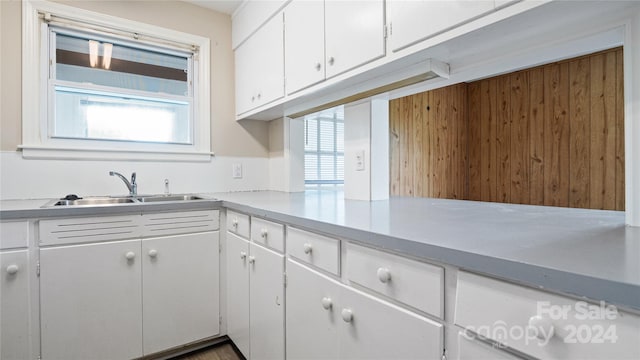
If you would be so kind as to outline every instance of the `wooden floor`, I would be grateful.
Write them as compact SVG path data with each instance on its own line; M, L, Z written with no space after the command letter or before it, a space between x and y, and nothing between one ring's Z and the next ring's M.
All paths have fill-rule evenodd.
M231 344L225 343L226 344L217 345L200 350L187 354L174 358L172 360L245 360L235 352Z

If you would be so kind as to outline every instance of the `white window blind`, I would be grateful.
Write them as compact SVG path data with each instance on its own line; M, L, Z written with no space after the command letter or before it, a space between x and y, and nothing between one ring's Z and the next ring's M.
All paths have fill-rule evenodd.
M305 116L305 144L305 185L308 187L330 187L344 184L344 109L342 106Z

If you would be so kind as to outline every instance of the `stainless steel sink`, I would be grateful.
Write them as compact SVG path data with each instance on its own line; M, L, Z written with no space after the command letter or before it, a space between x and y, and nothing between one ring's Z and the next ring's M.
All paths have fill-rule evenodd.
M155 195L153 196L146 196L135 198L139 201L144 203L153 202L184 201L203 200L203 198L198 196L192 195Z
M187 195L152 195L133 197L89 197L80 199L72 200L59 199L51 201L43 206L43 208L55 207L78 206L105 206L127 204L154 203L157 202L174 202L185 201L204 200L204 198L194 195L185 194Z
M138 202L135 198L123 197L118 198L112 197L95 197L93 198L87 198L72 200L55 200L44 205L43 207L70 206L101 206L110 205L125 204L134 203Z

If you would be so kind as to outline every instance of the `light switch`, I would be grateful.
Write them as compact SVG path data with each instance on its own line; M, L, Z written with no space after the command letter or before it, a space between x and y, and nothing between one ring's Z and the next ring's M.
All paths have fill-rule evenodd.
M236 163L232 164L232 175L234 179L241 179L242 177L242 164L240 163Z
M356 152L356 171L364 171L365 169L365 162L364 157L365 153L364 150L360 150Z

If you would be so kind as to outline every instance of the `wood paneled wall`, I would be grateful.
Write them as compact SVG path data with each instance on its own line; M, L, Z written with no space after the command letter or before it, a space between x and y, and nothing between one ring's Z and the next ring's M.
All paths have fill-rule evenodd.
M392 100L390 104L390 189L392 195L462 199L467 198L467 133L467 84L459 84L398 99Z
M426 92L392 101L390 105L391 151L391 195L400 195L465 199L498 202L600 209L624 210L624 113L622 48L602 52L474 82ZM427 111L425 104L432 107Z

